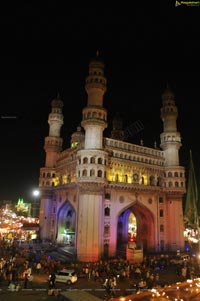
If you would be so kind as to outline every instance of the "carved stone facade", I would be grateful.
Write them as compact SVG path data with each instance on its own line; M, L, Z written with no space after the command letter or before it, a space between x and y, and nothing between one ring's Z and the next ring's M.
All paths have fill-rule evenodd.
M126 247L128 240L128 223L130 214L133 213L137 221L137 247L141 246L144 251L173 251L184 248L182 202L185 191L185 170L179 163L179 150L181 146L181 137L176 127L177 111L174 94L168 88L163 92L162 99L161 117L163 121L163 132L160 136L161 141L160 148L151 148L140 145L132 144L125 141L126 136L119 120L115 121L112 138L103 137L103 132L107 125L107 112L103 105L103 96L106 91L106 79L104 75L104 64L100 58L96 57L89 62L89 75L86 79L86 90L88 94L88 104L83 110L83 116L81 124L71 136L71 147L62 151L62 139L60 135L60 130L63 123L62 111L63 103L58 97L52 101L52 110L49 116L49 136L45 138L46 164L40 170L39 186L41 194L40 217L40 234L42 239L47 239L74 246L78 259L82 261L93 261L122 254Z

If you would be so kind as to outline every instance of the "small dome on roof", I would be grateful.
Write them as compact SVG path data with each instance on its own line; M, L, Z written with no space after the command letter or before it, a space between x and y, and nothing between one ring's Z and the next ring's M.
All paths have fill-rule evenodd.
M91 58L90 60L90 64L95 63L99 63L103 65L104 65L103 59L99 56L99 52L97 49L96 56Z
M168 96L166 97L170 96L174 96L173 97L175 96L173 92L170 88L168 84L167 86L163 92L162 95L163 97Z
M164 96L174 96L174 94L168 87L167 90L166 88L162 94Z
M57 108L62 108L63 106L63 102L60 98L59 93L56 98L52 100L51 105L52 107Z

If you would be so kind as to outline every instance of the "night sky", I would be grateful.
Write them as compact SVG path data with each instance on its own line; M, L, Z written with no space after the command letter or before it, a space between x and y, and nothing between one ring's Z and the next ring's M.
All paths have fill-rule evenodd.
M82 110L88 101L84 86L86 77L88 73L88 64L90 59L95 56L97 49L105 64L105 75L107 79L107 91L104 98L104 105L108 110L108 119L109 125L105 133L109 137L112 119L118 111L124 121L125 129L138 120L143 124L143 129L129 138L131 142L136 143L143 139L145 146L153 147L155 140L159 146L161 133L163 129L160 117L160 109L162 104L161 95L168 83L175 95L179 113L177 125L182 137L182 147L180 153L180 163L188 169L189 152L191 148L197 177L200 173L199 113L200 85L200 7L187 7L182 5L177 7L172 3L168 6L157 6L152 1L150 7L140 1L141 5L125 6L103 7L103 2L95 7L73 7L67 8L49 4L45 7L32 4L18 5L12 13L6 11L0 22L1 52L0 58L1 74L0 86L1 90L0 123L1 147L0 200L10 200L15 201L20 197L28 201L33 198L32 191L38 187L39 169L45 164L44 139L49 130L47 121L51 108L51 100L59 94L64 103L64 124L62 128L62 136L64 140L63 148L69 147L71 135L82 120Z

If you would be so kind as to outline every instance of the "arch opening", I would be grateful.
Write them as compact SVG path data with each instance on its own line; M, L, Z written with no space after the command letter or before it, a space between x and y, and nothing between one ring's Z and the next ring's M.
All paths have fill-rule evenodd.
M117 233L117 255L126 258L126 248L129 247L137 249L143 249L144 253L148 250L149 251L154 251L155 242L154 223L154 218L150 210L138 202L135 202L132 206L126 209L118 216Z
M60 209L58 213L57 220L58 218L57 233L57 241L58 243L62 243L66 245L75 246L76 228L76 213L74 209L68 201L66 201Z

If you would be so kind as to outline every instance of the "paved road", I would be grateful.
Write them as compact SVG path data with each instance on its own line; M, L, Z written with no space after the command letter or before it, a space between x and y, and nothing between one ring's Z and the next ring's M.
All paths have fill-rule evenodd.
M33 287L33 289L21 290L18 292L10 292L3 289L0 292L0 300L3 301L56 301L58 297L54 296L49 296L46 289L41 289L38 287ZM159 292L162 296L163 292L165 292L161 300L186 300L199 301L200 299L200 290L197 290L193 284L193 288L191 288L189 283L186 282L184 283L167 288L159 289ZM153 294L150 290L146 292L142 292L139 294L135 294L131 298L131 300L142 301L148 301L152 300ZM103 294L101 300L118 301L122 299L120 298L110 299ZM130 296L125 296L122 300L126 301L130 300ZM97 295L92 288L90 293ZM94 285L93 283L90 283L90 287ZM155 300L160 300L157 296ZM98 290L97 285L96 286L97 292ZM62 290L67 289L63 287ZM84 281L82 281L83 286ZM156 291L154 295L156 296ZM81 286L81 283L78 284ZM76 289L75 288L70 289ZM85 301L87 300L82 300Z
M56 296L48 296L48 274L34 274L34 280L31 287L29 285L28 289L21 289L17 292L12 292L8 291L6 282L0 284L0 301L6 301L40 301L44 300L47 301L51 300L52 301L56 300ZM73 290L81 289L87 291L103 300L108 299L109 295L103 287L103 280L96 281L83 278L79 278L76 284L72 284L70 287L63 283L56 283L56 288L58 291ZM124 278L119 280L117 284L117 288L115 290L115 297L126 296L136 292L133 283L133 279ZM170 283L175 283L181 280L177 275L175 267L171 267L166 270L159 271L159 283L163 285ZM22 285L23 288L23 282Z

